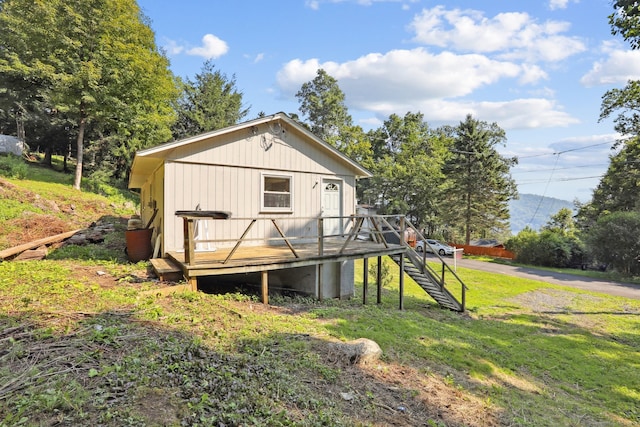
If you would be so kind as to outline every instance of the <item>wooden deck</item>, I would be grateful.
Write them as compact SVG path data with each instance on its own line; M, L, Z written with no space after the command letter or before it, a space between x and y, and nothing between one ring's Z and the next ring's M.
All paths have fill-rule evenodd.
M338 239L325 239L321 256L319 252L317 243L299 244L292 244L295 253L285 245L272 246L251 246L239 247L228 261L224 262L231 252L233 248L222 248L212 252L196 251L192 262L186 264L184 251L172 251L168 253L169 258L178 264L187 278L228 274L259 272L321 264L328 262L336 262L403 253L407 250L406 246L394 244L386 244L369 241Z
M424 257L414 252L408 243L410 237L424 239L420 232L403 216L398 216L397 227L392 226L385 216L365 216L337 217L345 220L342 234L325 235L323 223L327 218L306 218L308 225L317 222L316 235L307 232L297 236L287 236L281 223L297 218L262 218L236 219L248 224L239 239L202 240L198 239L198 243L210 243L219 248L213 251L196 251L195 231L195 221L208 216L216 220L218 212L180 211L180 215L184 220L184 250L167 251L165 259L152 259L151 264L161 278L174 274L185 277L187 285L175 288L197 290L199 277L249 274L259 273L263 302L268 305L269 281L269 271L295 269L301 267L317 266L314 274L294 278L303 288L313 286L316 297L321 300L326 289L323 284L338 283L338 289L328 289L328 297L342 297L343 278L327 279L334 273L335 263L363 259L363 269L368 272L368 259L378 257L376 282L378 297L376 302L381 303L382 284L381 258L388 255L399 264L399 308L403 309L404 277L405 273L412 277L430 295L442 306L457 311L464 311L466 285L438 254L443 268L436 270L427 264ZM269 223L280 237L250 237L249 233L255 223L260 220ZM446 288L448 280L461 287L461 303ZM366 303L368 279L368 273L363 278L363 303ZM277 280L282 278L282 273L273 273ZM405 257L412 266L406 266ZM310 284L309 277L316 282ZM329 276L323 275L328 270Z

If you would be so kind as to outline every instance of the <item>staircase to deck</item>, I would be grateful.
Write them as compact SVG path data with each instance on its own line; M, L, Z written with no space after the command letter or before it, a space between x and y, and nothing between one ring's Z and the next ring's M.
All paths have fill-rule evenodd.
M422 258L414 253L413 248L406 254L395 255L390 257L399 265L400 263L400 257L404 256L409 262L405 262L403 270L410 277L430 296L442 307L455 311L464 312L464 305L453 294L452 295L442 283L440 278L426 266L423 263Z
M403 265L403 271L410 277L442 307L459 312L465 312L466 286L457 274L435 250L434 255L441 264L441 273L437 272L427 261L425 253L420 254L404 240L405 232L410 231L418 240L425 240L424 236L404 217L400 218L400 225L398 229L394 227L382 216L382 221L386 226L384 233L380 225L376 225L377 235L386 241L391 235L403 245L407 247L407 251L403 254L394 255L390 256L396 264ZM448 282L460 285L460 295L459 299L446 288ZM400 263L403 258L406 262Z

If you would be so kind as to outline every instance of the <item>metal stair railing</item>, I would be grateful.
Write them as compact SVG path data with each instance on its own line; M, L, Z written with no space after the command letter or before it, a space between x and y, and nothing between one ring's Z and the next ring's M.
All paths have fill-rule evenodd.
M424 249L421 255L411 246L405 240L405 231L412 230L415 235L417 240L422 240L427 245L426 239L414 225L409 220L404 217L399 217L400 229L398 230L390 224L384 216L380 217L390 231L399 239L400 243L411 249L404 253L411 263L405 265L405 272L421 286L438 304L456 311L464 312L466 303L466 293L467 287L462 280L456 273L434 249L433 254L438 258L441 264L441 271L439 272L428 263L426 257L426 250ZM460 286L460 301L447 289L446 272L450 273L449 277ZM411 271L411 266L415 267L416 271ZM433 286L428 285L425 280L433 284ZM396 263L400 261L393 258Z

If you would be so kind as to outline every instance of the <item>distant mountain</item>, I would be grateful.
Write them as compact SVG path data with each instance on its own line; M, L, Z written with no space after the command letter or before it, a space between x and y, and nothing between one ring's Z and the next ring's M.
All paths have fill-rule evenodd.
M568 208L575 211L575 207L573 202L554 198L531 194L520 194L520 199L509 201L511 231L515 235L528 225L528 226L537 231L548 222L551 216L555 214L562 208Z

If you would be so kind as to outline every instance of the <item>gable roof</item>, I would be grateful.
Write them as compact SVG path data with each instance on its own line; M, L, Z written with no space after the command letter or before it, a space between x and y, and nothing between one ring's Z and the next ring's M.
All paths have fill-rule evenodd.
M262 124L280 121L304 136L313 144L320 149L325 151L345 165L358 177L372 177L371 173L358 163L345 155L334 147L312 133L307 129L284 113L281 112L274 114L198 135L162 144L136 152L131 168L128 188L141 188L148 176L159 167L174 149L198 142Z

